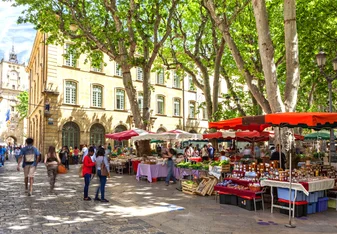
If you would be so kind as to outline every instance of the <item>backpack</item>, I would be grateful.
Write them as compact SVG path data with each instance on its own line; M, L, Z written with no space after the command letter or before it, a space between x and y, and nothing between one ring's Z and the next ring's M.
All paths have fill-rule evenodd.
M24 162L27 163L33 163L35 160L36 153L35 152L34 147L30 147L25 151L24 158Z

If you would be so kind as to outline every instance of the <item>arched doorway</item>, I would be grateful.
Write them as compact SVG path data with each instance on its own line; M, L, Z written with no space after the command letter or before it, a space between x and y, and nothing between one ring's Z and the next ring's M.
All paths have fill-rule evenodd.
M128 142L127 140L123 141L119 141L115 140L114 143L114 147L123 147L128 146ZM127 128L123 125L118 125L115 129L114 133L122 132L127 130Z
M103 145L104 145L105 141L105 130L102 124L97 123L93 125L92 126L90 129L90 143L91 145L95 144L96 146Z
M9 145L13 146L17 144L17 140L16 137L12 136L8 136L5 141L7 144L8 145Z
M191 133L196 134L198 132L193 129L188 132Z
M162 127L161 127L157 129L157 133L161 133L166 132L166 131L167 130Z
M78 125L76 123L72 122L66 122L68 123L64 124L62 131L62 146L75 147L75 146L79 147L80 139L80 129Z

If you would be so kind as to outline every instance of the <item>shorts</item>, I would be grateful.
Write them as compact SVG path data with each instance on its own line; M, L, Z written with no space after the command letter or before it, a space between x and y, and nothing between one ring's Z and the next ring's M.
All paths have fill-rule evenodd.
M36 167L32 165L25 165L24 170L24 177L34 178L35 172L36 171Z

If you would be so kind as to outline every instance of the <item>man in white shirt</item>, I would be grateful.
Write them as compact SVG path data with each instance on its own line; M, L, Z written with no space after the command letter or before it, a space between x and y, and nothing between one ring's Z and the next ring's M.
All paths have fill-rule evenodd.
M88 149L86 143L83 147L81 153L82 151L82 163L84 158L87 154L88 156Z

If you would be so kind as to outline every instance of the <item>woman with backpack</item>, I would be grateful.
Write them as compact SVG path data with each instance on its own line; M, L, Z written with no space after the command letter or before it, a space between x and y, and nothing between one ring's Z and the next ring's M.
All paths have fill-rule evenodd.
M47 154L45 155L44 160L44 164L46 165L47 169L48 176L50 181L50 192L53 192L55 185L58 167L58 164L61 164L61 161L55 150L55 148L54 146L50 146Z
M109 177L110 176L109 171L109 163L107 157L105 156L105 152L104 148L99 148L96 154L96 160L95 158L96 164L96 170L98 178L100 183L96 191L95 199L93 200L97 201L106 202L110 202L106 199L105 198L105 188L107 177ZM99 192L101 192L101 199L98 198Z
M95 151L96 150L92 147L90 147L88 151L88 154L84 156L83 160L82 175L84 178L85 185L84 186L84 196L83 200L88 201L92 200L91 199L88 195L90 181L93 167L95 167L96 163L92 161L91 156L93 156Z

